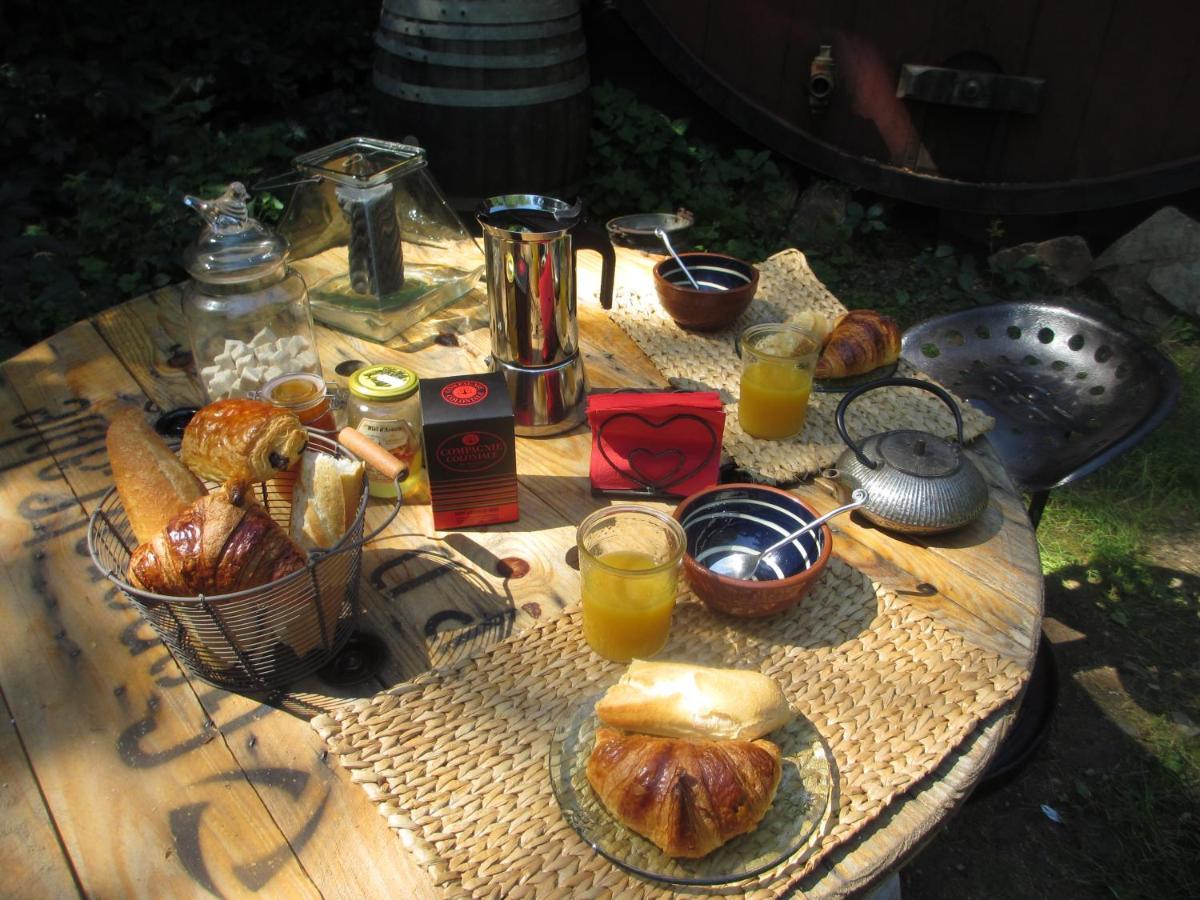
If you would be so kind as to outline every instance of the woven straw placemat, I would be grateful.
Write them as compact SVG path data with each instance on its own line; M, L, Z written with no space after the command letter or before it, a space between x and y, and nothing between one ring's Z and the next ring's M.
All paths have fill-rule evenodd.
M734 338L750 325L766 322L781 322L807 309L822 312L831 322L847 309L817 280L801 251L793 249L780 252L759 265L760 279L755 299L734 324L719 332L707 334L683 330L676 326L659 304L652 282L634 287L623 285L617 290L611 315L668 380L675 387L720 391L727 415L723 450L758 482L790 483L832 466L845 448L834 423L834 415L843 393L812 392L804 431L791 441L766 441L744 434L736 412L741 362L734 351ZM867 394L852 404L847 415L847 427L853 437L862 438L889 430L908 429L927 431L949 439L955 437L954 419L942 402L930 393L911 388L886 388ZM970 441L991 429L995 421L956 398L964 420L964 439ZM903 359L894 374L905 377L925 378Z
M311 721L446 896L557 896L577 892L613 893L623 897L658 895L663 886L642 881L598 856L565 822L552 792L547 756L553 731L582 700L614 682L625 667L599 659L583 641L578 606L465 661L452 672L434 672ZM659 658L758 669L779 681L792 705L812 722L832 752L838 780L837 803L824 834L809 848L762 875L737 884L737 892L772 897L812 869L819 859L879 816L893 799L926 777L984 719L1016 695L1026 674L1019 665L972 645L896 595L877 588L865 575L834 559L814 591L788 613L755 622L715 616L692 598L684 597L675 612L670 642Z

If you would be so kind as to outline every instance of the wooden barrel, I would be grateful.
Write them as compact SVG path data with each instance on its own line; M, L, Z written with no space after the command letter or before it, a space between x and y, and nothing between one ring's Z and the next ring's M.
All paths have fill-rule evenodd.
M579 0L385 0L375 41L376 53L373 72L375 125L380 137L398 140L413 137L426 149L433 173L455 206L468 209L479 198L507 193L540 193L572 199L578 192L585 172L590 128L589 73Z
M887 4L864 0L743 0L737 4L713 0L622 0L618 8L632 30L693 92L766 145L814 170L880 193L941 208L1000 215L1064 213L1120 206L1200 187L1200 56L1195 51L1200 4L1165 0L1079 0Z

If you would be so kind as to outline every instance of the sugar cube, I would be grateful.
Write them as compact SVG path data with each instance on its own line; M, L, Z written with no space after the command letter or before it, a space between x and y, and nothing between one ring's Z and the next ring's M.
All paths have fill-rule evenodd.
M256 348L272 344L277 341L277 336L268 325L254 335L249 344L250 347Z
M266 383L286 373L283 369L276 365L271 365L262 372L263 382Z
M233 388L236 377L232 371L226 370L219 370L207 383L209 392L214 398L218 398L228 395Z
M240 353L244 352L247 346L244 341L229 339L226 338L223 353L232 358L236 358Z

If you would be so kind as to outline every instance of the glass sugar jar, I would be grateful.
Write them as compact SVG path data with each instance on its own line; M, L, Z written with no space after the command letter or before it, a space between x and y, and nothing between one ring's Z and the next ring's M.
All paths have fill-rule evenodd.
M193 359L208 400L245 396L261 390L266 384L284 374L305 372L320 376L322 372L317 352L306 285L301 275L288 265L288 242L249 216L247 190L235 181L219 199L208 201L190 195L183 201L205 219L206 224L196 241L184 252L184 265L192 279L185 288L183 305Z
M421 411L418 391L419 379L411 370L400 366L384 364L368 366L353 373L348 380L349 403L349 425L376 441L407 466L409 474L401 484L401 494L407 499L418 492L421 483L423 461ZM369 493L374 497L393 498L397 495L394 482L368 466Z

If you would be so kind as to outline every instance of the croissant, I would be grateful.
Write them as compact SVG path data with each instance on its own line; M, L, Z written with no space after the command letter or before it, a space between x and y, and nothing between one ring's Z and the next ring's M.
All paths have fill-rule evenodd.
M281 527L249 497L245 484L233 482L197 499L153 538L135 549L130 559L129 574L132 583L154 593L172 596L186 596L226 594L265 584L304 567L306 558Z
M817 363L815 373L817 378L841 378L864 374L882 366L895 362L900 356L901 330L895 319L871 310L853 310L842 315L837 321Z
M295 414L260 401L234 398L214 402L200 409L187 425L182 440L181 457L186 465L203 478L219 482L234 480L253 482L265 481L298 463L307 439L307 433Z
M769 741L715 741L666 738L622 732L602 727L596 731L596 744L587 762L586 777L604 806L622 824L650 840L671 857L700 858L732 838L755 829L770 806L782 775L779 747Z

